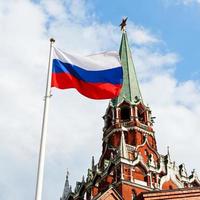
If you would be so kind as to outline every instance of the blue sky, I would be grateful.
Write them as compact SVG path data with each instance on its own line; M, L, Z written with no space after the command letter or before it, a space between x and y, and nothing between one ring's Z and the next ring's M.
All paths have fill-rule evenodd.
M120 19L124 16L128 16L130 20L134 21L136 24L141 25L147 28L153 32L164 41L164 45L166 45L165 51L173 51L178 53L180 57L180 62L177 64L175 73L177 78L181 80L194 79L199 80L200 74L199 60L200 52L198 43L200 34L200 5L195 2L185 5L180 2L172 0L149 0L151 1L143 0L126 0L122 1L118 0L114 1L110 1L94 0L93 4L97 18L104 23L109 21L114 24L119 25Z
M154 128L159 152L164 155L167 151L167 146L170 146L171 157L178 164L185 163L189 175L193 167L200 171L199 147L200 135L199 127L200 121L200 68L199 64L200 6L200 0L125 0L121 1L89 0L43 0L39 1L21 0L16 4L16 0L0 1L0 22L1 44L0 55L1 70L0 89L1 93L0 104L0 136L1 140L0 151L0 199L5 200L9 199L22 200L34 198L35 185L43 106L43 99L45 87L49 46L49 38L53 36L56 40L55 46L64 51L78 53L84 55L107 50L118 50L121 36L119 25L123 16L128 16L127 34L133 54L133 58L140 83L141 90L145 103L149 105L156 118ZM70 183L74 186L76 181L82 180L82 175L87 175L87 170L91 163L91 158L94 154L96 163L101 155L102 132L103 122L102 118L108 105L108 100L96 101L85 98L73 90L62 91L53 89L50 105L46 155L43 198L50 200L59 199L62 193L67 168L70 172Z

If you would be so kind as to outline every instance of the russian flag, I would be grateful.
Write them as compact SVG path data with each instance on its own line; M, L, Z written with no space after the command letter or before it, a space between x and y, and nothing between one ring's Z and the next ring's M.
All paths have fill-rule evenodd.
M91 55L83 57L83 56L69 54L62 51L54 47L53 46L52 75L51 87L55 87L61 89L75 88L83 95L89 98L96 99L109 99L117 97L119 94L122 86L123 78L122 66L121 66L118 53L114 52L107 52L96 54Z

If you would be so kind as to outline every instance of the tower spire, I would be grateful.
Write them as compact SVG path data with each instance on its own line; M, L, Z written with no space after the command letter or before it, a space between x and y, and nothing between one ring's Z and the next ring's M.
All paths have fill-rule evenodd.
M139 101L142 101L142 97L139 86L136 73L135 67L132 59L132 55L128 42L127 34L126 31L122 31L122 36L120 48L119 52L121 63L123 67L123 86L120 95L116 98L110 101L112 106L116 106L124 100L132 104L134 104Z

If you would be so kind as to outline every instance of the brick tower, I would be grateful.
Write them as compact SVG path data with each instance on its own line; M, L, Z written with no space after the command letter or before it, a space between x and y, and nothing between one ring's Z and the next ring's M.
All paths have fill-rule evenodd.
M171 161L169 151L164 155L159 154L157 147L153 125L153 119L150 108L144 104L138 82L130 48L128 43L127 34L123 27L120 49L119 52L121 61L123 68L123 86L120 95L115 99L111 100L105 114L104 119L102 153L98 163L96 165L93 157L92 161L92 165L88 172L87 179L77 183L73 192L69 186L67 176L64 192L60 200L69 200L118 199L130 200L139 199L147 199L148 194L155 195L157 194L163 196L159 193L165 191L172 194L170 191L177 193L183 190L190 191L193 187L194 194L199 194L198 199L200 199L200 189L196 192L195 188L200 186L200 182L194 170L189 176L183 164L177 166ZM166 197L162 198L156 199L167 199ZM152 197L148 199L154 199Z

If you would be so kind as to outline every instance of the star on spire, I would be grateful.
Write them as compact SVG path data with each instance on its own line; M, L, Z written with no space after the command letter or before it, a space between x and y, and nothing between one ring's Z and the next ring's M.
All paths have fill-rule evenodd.
M128 17L124 18L123 17L121 24L119 26L121 27L121 31L125 31L126 27L126 22L128 18Z

